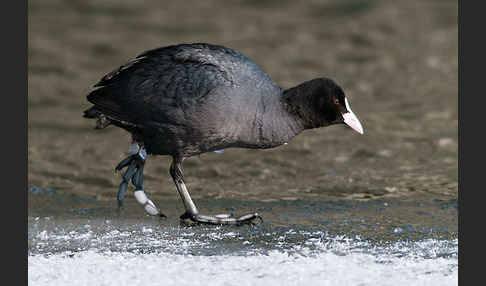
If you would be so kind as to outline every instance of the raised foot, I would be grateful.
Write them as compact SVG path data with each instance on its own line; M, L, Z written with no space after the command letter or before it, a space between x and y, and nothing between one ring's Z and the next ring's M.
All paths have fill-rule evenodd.
M131 144L136 146L136 150L132 150L134 154L131 155L124 159L116 166L115 171L119 171L126 167L128 168L123 175L119 190L117 197L119 210L122 210L124 203L124 199L130 179L135 188L134 195L138 203L142 205L146 213L153 216L158 216L164 218L166 217L147 195L144 190L143 181L143 171L146 155L145 149L137 144Z
M257 224L254 222L258 219L262 224L263 220L262 217L257 213L246 214L235 218L232 214L226 214L212 215L214 216L195 214L185 213L179 217L182 221L188 219L196 223L202 224L223 225L232 225L253 224Z

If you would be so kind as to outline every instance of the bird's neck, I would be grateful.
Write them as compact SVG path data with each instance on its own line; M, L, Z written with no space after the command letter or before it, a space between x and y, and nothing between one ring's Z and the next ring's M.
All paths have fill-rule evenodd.
M303 124L297 120L294 116L287 111L285 103L282 96L276 96L274 97L267 97L262 100L260 107L262 110L261 115L256 122L256 126L254 126L254 135L263 146L274 147L287 143L294 137L304 130Z
M322 120L320 115L315 113L315 101L313 97L314 92L312 90L313 87L310 83L312 82L305 82L293 88L286 89L282 92L281 101L283 107L289 115L291 117L296 121L298 125L302 126L303 130L317 128L327 126Z

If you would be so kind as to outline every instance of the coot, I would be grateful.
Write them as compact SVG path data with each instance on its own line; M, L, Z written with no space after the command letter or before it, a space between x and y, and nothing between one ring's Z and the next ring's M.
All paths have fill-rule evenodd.
M142 173L147 155L172 155L170 172L185 207L185 212L181 217L198 223L219 224L239 224L251 222L260 216L256 213L236 217L228 214L209 216L200 214L190 196L184 183L182 163L186 158L203 153L234 147L257 149L273 148L286 143L304 130L338 124L345 124L362 134L363 128L351 109L342 88L332 80L324 77L313 79L288 89L281 88L251 60L240 52L222 46L204 43L193 43L167 46L143 52L134 59L104 76L87 96L87 100L94 105L84 112L84 117L97 119L96 130L112 125L126 130L133 136L129 150L131 155L120 162L116 167L117 172L127 166L118 194L118 202L121 209L129 181L135 186L135 197L148 214L166 217L144 193Z

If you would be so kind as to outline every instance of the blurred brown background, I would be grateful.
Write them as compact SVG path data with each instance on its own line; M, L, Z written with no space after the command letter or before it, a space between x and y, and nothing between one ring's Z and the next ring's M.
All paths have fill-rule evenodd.
M227 149L223 155L211 153L185 160L185 172L189 189L194 197L230 198L243 200L314 199L367 199L419 195L447 198L458 198L458 113L458 52L457 1L371 1L349 0L307 1L129 1L81 1L29 0L28 8L28 185L52 189L64 194L96 195L99 200L115 200L121 176L114 173L114 167L126 154L130 140L129 134L112 126L101 131L93 130L95 121L82 118L82 111L90 106L85 96L102 76L145 50L183 42L207 42L223 45L240 51L251 58L280 86L287 88L321 75L332 78L342 85L365 130L363 137L343 126L334 126L305 132L285 146L270 150ZM178 195L168 172L170 157L149 157L145 170L145 187L153 199L177 199Z

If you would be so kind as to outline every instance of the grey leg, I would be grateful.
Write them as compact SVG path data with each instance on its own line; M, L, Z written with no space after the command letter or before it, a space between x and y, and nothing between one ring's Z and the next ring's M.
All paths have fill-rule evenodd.
M224 214L211 216L199 214L197 209L189 194L184 182L183 176L182 163L183 159L179 159L174 157L172 163L170 167L170 173L183 202L185 209L185 213L179 218L184 219L189 219L194 222L198 223L207 224L213 224L217 225L226 224L241 224L252 223L256 219L262 220L261 216L257 213L248 214L237 217L235 217L231 214Z
M148 197L144 191L143 182L143 170L146 157L146 153L144 148L139 146L137 143L132 143L130 150L133 154L123 160L116 166L115 170L119 171L125 167L128 167L122 178L122 180L117 197L119 209L123 208L124 197L127 190L128 184L131 180L133 185L135 186L135 190L134 194L136 199L144 208L147 213L151 215L157 215L161 217L166 217L155 205ZM134 149L136 144L136 150Z

